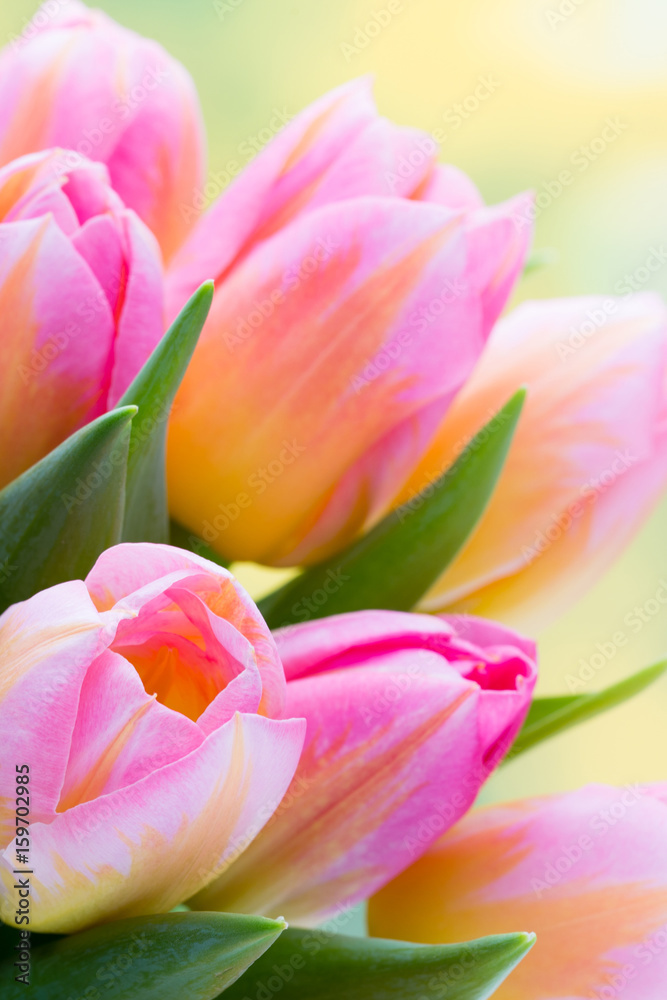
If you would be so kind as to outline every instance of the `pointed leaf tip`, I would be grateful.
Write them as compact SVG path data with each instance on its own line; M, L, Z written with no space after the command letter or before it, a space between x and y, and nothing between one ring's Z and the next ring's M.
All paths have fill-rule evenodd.
M169 524L165 465L167 424L172 404L195 349L213 300L214 283L208 280L197 289L159 343L117 405L136 404L139 410L132 433L128 466L123 541L147 541L169 543Z
M99 417L78 431L0 492L0 612L11 604L27 599L40 590L68 580L85 578L102 551L121 540L125 499L125 483L132 421L137 412L137 406L126 406Z
M91 984L104 982L104 996L117 1000L212 1000L230 985L275 942L283 929L280 922L254 916L214 913L173 912L168 914L126 919L102 925L80 933L45 942L37 936L38 947L33 949L29 995L36 1000L66 1000L89 995ZM13 943L4 940L7 934L0 935L4 948L0 972L3 984L3 1000L16 1000L26 995L25 985L15 982ZM101 980L100 970L113 973ZM11 933L18 941L18 932Z
M260 602L258 606L272 629L296 622L295 608L300 611L299 621L303 621L303 607L309 607L311 595L323 587L328 596L326 603L313 610L312 617L321 617L369 608L410 611L432 586L462 548L482 516L495 488L510 447L526 396L526 388L520 388L491 420L471 439L450 468L421 493L390 513L367 534L338 555L309 569ZM328 585L332 572L347 581L332 594Z
M324 932L289 928L280 937L234 985L228 988L218 1000L242 1000L257 995L257 984L266 984L278 969L289 969L289 984L284 984L284 996L290 1000L393 1000L419 1000L432 993L434 980L440 986L446 983L448 1000L487 1000L528 952L534 943L535 935L520 933L490 937L458 944L422 945L371 938L353 938Z

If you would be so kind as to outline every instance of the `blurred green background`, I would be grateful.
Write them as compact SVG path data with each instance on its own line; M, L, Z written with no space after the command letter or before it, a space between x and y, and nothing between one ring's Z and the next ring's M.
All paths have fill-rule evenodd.
M374 73L379 110L399 123L446 131L440 157L467 170L491 202L528 187L542 193L535 246L551 250L552 263L524 280L515 299L588 293L622 293L625 275L638 273L637 284L667 294L667 263L644 282L641 267L655 248L667 247L667 5L666 0L391 0L280 0L107 0L97 5L135 30L157 39L186 64L199 87L209 134L211 174L218 174L269 121L277 108L293 115L326 90L360 74ZM484 797L498 799L568 788L590 781L628 782L667 779L667 681L634 702L510 764L492 779ZM624 617L649 600L667 577L667 504L663 504L636 542L604 580L576 608L540 637L542 693L566 691L565 680L624 624ZM609 685L634 670L667 655L667 606L663 606L596 674L590 688ZM13 0L0 9L0 38L4 41L21 30L38 5L30 0ZM617 123L618 138L598 155L584 151L602 133L608 118ZM554 182L561 170L574 168L575 181L558 195ZM263 575L245 566L243 576L256 590L266 583ZM473 94L481 79L493 81L488 98L475 101Z

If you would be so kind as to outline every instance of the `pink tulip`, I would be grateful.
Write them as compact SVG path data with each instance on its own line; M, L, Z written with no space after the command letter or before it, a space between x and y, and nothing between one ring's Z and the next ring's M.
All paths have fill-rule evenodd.
M451 942L523 929L538 933L535 948L493 997L505 1000L664 1000L667 980L667 785L618 788L598 785L562 795L523 801L474 811L414 865L369 902L369 930L376 936L429 943Z
M79 427L115 404L163 334L163 287L159 251L151 233L110 187L106 168L68 151L54 150L23 157L0 169L0 301L2 308L2 336L0 340L0 425L4 429L0 443L0 486L16 477Z
M515 225L512 214L525 208L525 198L486 209L472 183L453 167L437 167L435 143L424 133L396 126L377 115L366 80L340 87L304 111L271 141L199 222L167 270L168 313L172 316L201 281L214 276L218 291L201 340L184 381L170 427L168 463L171 507L176 518L228 557L280 564L311 562L339 548L381 517L415 466L457 391L468 377L524 263L530 232Z
M428 450L395 503L408 502L450 465L474 435L522 383L528 387L527 400L499 484L476 531L420 604L421 611L475 613L533 633L553 621L596 581L632 539L664 491L667 480L667 311L661 297L648 293L621 298L595 297L524 303L495 326L482 360L443 420Z
M3 763L0 782L0 918L12 924L16 907L16 866L15 814L17 775L29 767L31 930L68 933L100 921L169 910L205 886L211 871L221 871L264 824L283 797L296 768L304 737L304 720L283 720L286 683L274 641L253 602L225 569L172 547L143 544L116 546L102 555L86 580L60 584L8 609L0 619L0 638L4 659L0 682L0 739Z
M230 869L189 902L195 908L276 914L300 924L312 924L367 897L417 858L471 806L482 783L510 747L528 708L536 677L534 645L497 625L474 618L447 619L381 611L367 611L323 619L275 633L288 680L286 714L307 718L306 742L299 766L287 796L266 828Z
M197 95L189 73L159 45L121 27L100 11L90 10L78 0L49 0L36 14L21 38L16 39L0 54L0 166L23 154L56 146L65 147L108 166L112 184L127 206L135 210L156 235L167 259L178 246L187 230L186 212L205 171L203 124Z

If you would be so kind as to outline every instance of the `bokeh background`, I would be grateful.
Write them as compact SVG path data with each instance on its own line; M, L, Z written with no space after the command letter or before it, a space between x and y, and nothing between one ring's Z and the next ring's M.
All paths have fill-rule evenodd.
M667 259L651 273L644 262L667 249L667 3L663 0L367 0L104 0L97 4L121 22L160 41L189 68L199 88L209 133L211 178L224 185L225 167L251 145L263 142L276 109L291 116L328 89L360 74L373 73L380 110L397 122L445 132L440 159L457 164L474 178L488 201L497 201L528 187L540 194L536 244L547 264L523 280L515 299L595 293L625 293L629 276L637 287L667 292ZM643 782L667 778L667 680L628 705L513 762L494 777L484 795L491 800L565 789L588 781ZM628 630L624 618L653 597L667 576L667 506L664 502L627 554L579 605L540 636L542 694L567 691L566 681L620 629ZM667 654L667 605L662 606L595 674L589 690L608 685ZM38 6L33 0L6 0L0 9L0 42L21 31ZM242 577L256 590L269 586L266 574L245 566ZM610 119L617 127L614 142L596 141ZM558 193L557 177L566 168L575 178Z

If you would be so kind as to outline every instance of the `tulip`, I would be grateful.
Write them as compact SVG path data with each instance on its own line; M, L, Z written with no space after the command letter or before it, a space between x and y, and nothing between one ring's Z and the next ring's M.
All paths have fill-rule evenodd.
M77 428L112 407L135 376L163 333L163 286L159 250L151 233L110 187L105 166L89 162L74 152L54 150L25 156L0 169L0 297L3 327L0 342L0 425L3 431L0 443L0 485L6 484L51 450Z
M663 1000L667 978L667 785L618 788L596 785L562 795L526 800L475 811L440 840L423 858L369 901L369 925L372 935L429 943L456 941L525 928L537 933L536 947L494 996L498 1000L604 1000Z
M526 197L486 209L471 182L452 167L437 167L433 139L377 117L365 79L334 90L288 124L242 173L196 226L167 269L168 312L172 316L203 279L215 277L218 294L180 392L170 427L168 449L170 503L175 518L226 557L285 565L313 562L339 549L383 515L414 467L455 394L468 377L524 263L530 228L516 226L513 216L526 208Z
M38 11L26 31L0 54L0 166L24 154L56 146L68 148L108 166L112 184L127 206L134 209L155 234L167 259L181 242L188 227L186 211L203 179L205 164L203 124L197 94L189 73L158 44L122 27L98 10L90 10L78 0L49 0Z
M536 678L535 645L497 625L472 618L444 620L434 617L382 611L364 611L311 622L275 632L288 683L286 715L306 718L307 730L303 754L288 794L263 832L230 868L189 902L194 908L281 915L304 926L315 924L367 897L414 861L471 806L481 785L508 750L527 712Z
M0 618L3 667L0 676L0 739L3 749L0 795L0 917L13 924L17 903L15 884L23 831L15 822L17 788L29 791L30 930L65 933L102 921L166 911L204 887L212 870L223 870L267 820L284 795L294 773L303 743L304 721L284 719L285 679L273 639L253 602L226 569L169 546L125 544L105 551L86 580L59 584L9 608Z
M528 387L527 401L498 486L476 531L420 604L422 611L464 611L503 621L530 634L543 627L578 599L600 576L632 538L660 496L667 481L667 311L660 297L648 293L624 298L592 298L524 303L496 325L482 360L448 412L418 468L396 502L408 502L465 450L469 441L522 383Z

